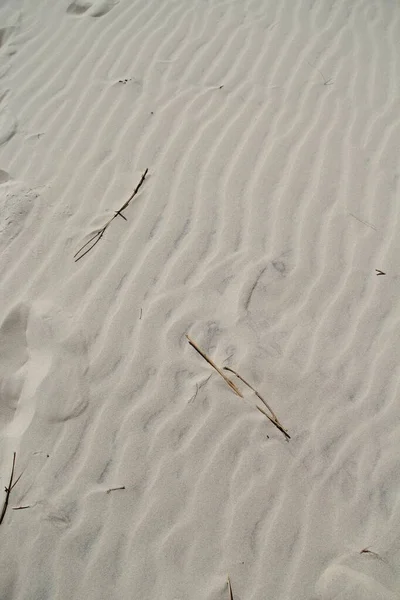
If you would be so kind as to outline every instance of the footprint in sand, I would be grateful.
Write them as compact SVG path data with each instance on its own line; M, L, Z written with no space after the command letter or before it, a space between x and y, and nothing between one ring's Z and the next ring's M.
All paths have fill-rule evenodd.
M0 431L3 431L6 426L13 420L18 406L18 401L22 390L26 368L25 370L25 366L29 358L26 340L26 331L28 315L29 311L27 305L21 304L12 310L3 322L0 328L0 348L2 348L2 358L0 362Z
M89 397L85 376L87 368L87 351L85 341L79 332L75 334L69 320L53 306L38 305L34 308L25 304L19 304L12 309L0 326L0 346L2 350L2 359L0 363L0 437L21 437L35 419L36 427L40 429L43 424L61 423L80 416L87 408Z
M4 27L0 28L0 48L4 46L5 46L12 36L15 30L15 27L9 26L11 27Z
M16 35L20 29L20 26L22 21L21 12L17 11L10 17L8 25L0 27L0 48L1 56L13 56L17 51ZM4 25L4 21L0 25ZM1 6L1 0L0 3Z
M88 0L76 0L69 5L66 13L79 16L86 13L92 17L100 17L106 14L117 4L119 0L97 0L92 1Z
M3 248L9 247L11 243L23 230L27 220L35 205L40 194L35 190L27 188L19 182L12 179L7 171L0 170L0 212L1 216L0 225L0 254Z
M5 183L10 180L10 176L8 172L4 170L0 169L0 185Z
M10 140L15 134L17 130L17 121L15 118L7 108L2 108L4 109L0 109L0 146L4 144Z

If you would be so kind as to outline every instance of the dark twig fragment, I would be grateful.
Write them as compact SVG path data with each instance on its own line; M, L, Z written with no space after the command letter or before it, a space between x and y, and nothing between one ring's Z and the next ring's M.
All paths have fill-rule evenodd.
M232 589L229 574L227 580L229 595L229 600L234 600L233 597L233 593Z
M118 487L110 488L105 492L108 494L113 491L120 490L125 490L125 486L120 486Z
M367 554L375 558L382 560L379 554L375 552L370 550L368 546L360 551L360 554Z
M290 436L285 428L283 427L278 418L272 409L265 400L254 387L250 384L240 375L234 370L228 367L224 367L224 369L229 371L233 373L237 377L254 392L259 399L260 399L271 414L271 416L267 414L264 410L258 406L256 406L258 410L262 413L283 433L287 440L289 440Z
M123 205L119 210L115 211L115 213L104 226L93 236L78 250L74 256L75 262L77 262L85 256L89 252L93 249L96 244L100 241L104 234L106 230L109 226L113 220L119 216L126 220L126 218L121 212L126 209L134 197L138 192L144 181L148 172L148 167L143 174L138 184L133 192L127 201ZM88 246L89 248L82 253L82 251ZM90 247L89 244L93 241L93 243Z
M14 452L13 457L11 473L8 487L5 487L6 494L2 510L0 517L0 526L3 521L8 507L10 494L12 490L18 482L22 475L22 472L14 483L13 483L15 467L16 457L16 452Z
M373 225L369 223L368 222L361 219L352 213L349 212L348 214L360 222L374 230L377 231L377 228Z
M187 338L190 345L210 364L220 375L234 392L237 395L242 398L243 396L237 387L223 372L201 348L186 334L186 338Z
M309 65L310 66L318 71L322 78L325 86L328 86L333 84L333 80L332 78L326 79L320 69L319 69L314 65L313 65L308 61L307 61Z

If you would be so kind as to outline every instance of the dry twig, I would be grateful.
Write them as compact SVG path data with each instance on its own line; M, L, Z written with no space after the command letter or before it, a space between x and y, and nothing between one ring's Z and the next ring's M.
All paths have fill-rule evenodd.
M125 486L120 486L118 487L110 488L105 492L108 494L113 491L120 490L125 490Z
M349 212L348 214L360 222L376 231L377 231L377 228L373 225L361 219L352 213Z
M233 594L231 584L229 574L227 580L227 581L229 593L229 600L234 600L233 598Z
M368 546L360 551L360 554L369 554L369 555L374 557L375 558L382 560L379 554L370 550Z
M103 227L82 246L74 256L75 262L77 262L93 249L96 244L100 241L104 234L106 230L109 226L113 220L119 216L126 220L126 218L121 212L126 209L131 201L138 192L143 183L148 172L148 167L143 174L138 184L133 192L127 201L123 205L119 210L115 211L115 213ZM82 253L82 252L88 245L90 247Z
M326 79L322 72L314 65L313 65L308 61L307 61L310 66L318 71L322 78L325 86L328 86L333 84L333 80L332 78Z
M264 399L252 385L248 383L245 379L234 370L228 367L224 367L224 369L229 371L233 373L237 377L255 393L258 398L262 401L265 406L270 412L271 416L266 413L263 409L256 405L257 409L263 414L283 433L287 440L289 440L290 436L285 428L283 427L278 418L272 409Z
M16 455L16 451L13 454L13 459L11 472L10 479L8 487L5 487L6 496L4 502L2 510L0 517L0 526L3 521L8 507L10 494L12 490L16 485L22 476L22 472L18 477L15 482L13 482L15 467Z
M240 391L237 387L223 372L201 348L186 334L185 334L187 338L190 345L210 364L220 375L234 392L237 395L242 398L244 398Z

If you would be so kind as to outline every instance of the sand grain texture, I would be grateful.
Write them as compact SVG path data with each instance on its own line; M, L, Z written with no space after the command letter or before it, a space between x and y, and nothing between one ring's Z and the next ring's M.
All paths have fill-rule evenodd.
M367 0L133 0L2 0L0 4L0 487L7 486L14 451L22 478L11 492L0 534L0 597L9 600L147 600L228 599L227 572L235 600L393 600L400 596L399 407L400 233L399 185L400 85L400 9L396 1ZM254 406L254 394L236 379L245 402L187 345L187 332L220 367L234 367L267 400L290 433L290 443ZM137 195L91 253L75 264L74 253L122 207L146 169L150 171ZM359 554L366 546L379 555Z

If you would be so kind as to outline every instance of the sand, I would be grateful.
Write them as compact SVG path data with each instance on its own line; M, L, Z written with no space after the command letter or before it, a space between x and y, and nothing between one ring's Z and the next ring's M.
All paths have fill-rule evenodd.
M234 600L394 600L400 598L400 427L399 382L400 258L399 151L400 117L400 7L391 0L15 0L1 0L0 17L0 511L8 494L9 503L0 528L0 600L229 600L228 574ZM242 399L188 342L187 333L219 367L233 368L266 400L290 435L289 441L256 407L261 401L234 373L224 371L242 393ZM114 217L96 246L77 262L73 255ZM116 214L136 189L147 168L146 178L122 214ZM16 486L7 494L14 451Z

